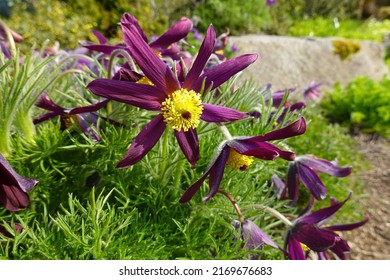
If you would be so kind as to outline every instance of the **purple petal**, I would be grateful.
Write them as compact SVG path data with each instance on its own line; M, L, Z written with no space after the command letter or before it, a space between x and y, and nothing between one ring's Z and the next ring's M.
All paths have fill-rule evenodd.
M303 250L300 242L293 238L289 238L288 246L288 250L289 256L291 260L305 260L305 254Z
M92 32L98 40L100 44L107 44L108 42L104 35L98 31L96 30L92 30Z
M124 27L125 29L127 25L133 25L141 36L144 42L148 43L148 39L146 35L142 29L137 19L132 15L128 13L126 13L122 16L121 21L122 30Z
M288 138L300 135L306 132L306 123L305 119L302 117L293 123L283 128L275 130L266 134L262 136L257 136L249 138L246 139L249 140L261 142L275 140Z
M199 160L200 156L198 139L196 131L193 129L188 129L190 130L186 132L182 131L175 131L175 135L178 142L183 152L187 159L193 167L194 167L197 161Z
M193 26L193 22L189 19L185 17L183 17L180 21L176 22L172 27L153 42L149 44L152 48L167 48L173 43L177 42L187 36L187 35L191 30Z
M124 41L129 49L130 54L138 64L145 76L149 78L153 83L158 88L163 91L167 94L171 93L180 88L179 82L178 82L170 68L164 63L150 47L142 38L137 29L134 25L126 25L126 28L123 28Z
M116 167L119 168L126 168L133 165L139 161L150 151L160 138L166 127L166 125L161 114L159 114L147 124L135 138L132 143L126 154L118 164Z
M212 197L214 197L218 190L223 177L225 166L229 156L230 150L230 148L226 147L221 151L221 153L216 163L210 171L209 184L209 188L210 188L209 192L206 197L202 198L204 202L208 202Z
M294 229L292 231L292 237L296 239L300 242L306 245L311 249L318 252L323 251L330 248L335 244L337 235L333 232L325 230L320 229L316 227L311 224L304 223L300 223L295 225Z
M29 203L29 198L28 194L21 189L13 185L9 186L5 184L0 184L0 204L4 205L7 210L12 211L17 211L21 210L26 209Z
M90 90L96 95L104 97L113 100L126 103L143 109L150 110L160 110L161 103L166 97L165 93L153 86L142 84L133 83L124 81L105 79L96 79L86 86Z
M38 124L44 121L49 119L63 114L64 113L56 112L50 112L48 113L43 115L34 119L33 118L33 123L36 124Z
M97 127L98 115L93 113L83 113L76 115L79 125L84 134L90 137L91 137L94 142L98 142L100 141L100 137L97 133Z
M246 250L260 249L264 243L269 245L274 248L279 249L279 246L266 234L255 224L251 221L246 219L242 225L242 236L244 241L246 241Z
M206 103L203 103L203 112L201 116L201 120L208 122L228 122L243 119L249 116L247 115L249 114L241 112L237 110L217 105L210 104Z
M104 107L110 101L107 99L104 100L95 104L93 104L76 108L70 109L71 110L66 110L65 113L70 114L75 114L86 113L95 112Z
M197 80L190 88L197 92L200 92L202 85L204 79L206 79L205 85L205 89L209 88L212 84L212 89L219 87L223 83L239 72L245 69L251 64L256 61L258 54L246 54L248 55L243 55L229 60L222 63L214 67L210 70L202 74Z
M20 175L9 165L8 161L4 158L2 154L0 152L0 172L1 184L7 184L11 186L15 186L20 187L21 191L27 192L31 190L38 182L39 181L31 178L27 178Z
M83 47L91 51L94 51L108 55L109 55L114 51L120 49L126 50L126 46L122 44L115 45L115 46L104 44L97 44L92 42L86 41L80 41L79 44Z
M65 108L62 107L55 103L51 100L46 92L43 92L39 97L36 102L35 105L40 108L45 109L49 111L56 112L60 114L61 114L64 112Z
M331 251L338 256L341 260L345 260L346 258L346 253L350 253L351 251L351 249L346 241L340 237L336 239L336 241L335 245L330 248Z
M235 140L229 141L229 145L236 150L241 154L249 156L253 156L260 159L267 160L273 160L279 156L287 160L291 160L295 158L294 152L284 151L280 149L274 145L266 142L261 142L249 141L246 139L233 139Z
M198 53L194 62L184 81L183 88L190 89L192 86L200 76L205 66L213 51L214 46L216 41L216 37L215 32L212 26L210 25Z
M303 184L311 193L317 200L321 200L325 198L327 194L327 191L321 180L315 172L305 165L298 162L297 167L298 175L300 179Z
M295 162L290 162L288 168L286 186L287 184L288 193L289 197L292 201L292 205L295 205L298 200L299 196L299 180L297 172L297 167Z
M302 163L309 167L317 172L322 172L333 176L340 177L345 177L351 174L353 168L349 167L340 167L329 161L322 159L317 158L310 156L300 156L297 160Z
M285 199L286 189L287 191L286 186L282 179L278 176L274 174L273 176L272 174L271 180L274 192L275 192L277 198L280 199Z
M356 223L346 224L334 225L325 227L323 228L328 229L332 231L347 231L355 229L362 226L368 222L370 218L370 216L368 215L366 215L365 219L362 221Z
M189 188L186 191L182 196L179 201L181 203L185 203L191 200L191 199L200 188L207 177L210 174L211 170L215 169L217 165L221 165L225 166L226 162L220 162L225 159L224 158L223 154L229 152L229 146L224 146L221 151L210 163L202 176Z
M296 221L299 222L312 224L316 224L331 217L333 215L346 203L346 201L350 199L351 195L351 192L349 195L344 201L336 203L327 208L323 208L312 213L298 218Z

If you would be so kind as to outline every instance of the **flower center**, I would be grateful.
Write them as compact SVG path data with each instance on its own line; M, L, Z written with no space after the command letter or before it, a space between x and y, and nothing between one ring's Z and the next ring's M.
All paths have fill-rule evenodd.
M228 159L226 164L232 168L234 169L243 171L247 169L253 162L254 161L252 156L249 156L243 155L237 152L233 149L230 149L230 151Z
M140 84L144 84L152 86L155 86L151 80L145 76L143 77L136 82L136 83Z
M172 93L162 104L161 110L164 118L164 121L174 129L178 131L182 130L187 131L191 128L195 128L198 126L203 107L199 94L192 90L188 91L189 90L181 88Z

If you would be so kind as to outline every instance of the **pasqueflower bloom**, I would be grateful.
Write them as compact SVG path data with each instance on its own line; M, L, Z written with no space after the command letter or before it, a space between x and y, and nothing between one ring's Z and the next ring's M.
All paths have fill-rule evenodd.
M69 127L72 123L72 118L80 127L85 135L89 136L96 142L100 141L100 138L96 132L96 128L98 117L98 115L94 112L102 108L107 104L108 100L104 100L98 103L81 107L74 108L70 109L64 108L52 101L46 93L42 93L35 104L37 106L50 112L43 115L33 120L34 124L38 124L44 121L54 117L61 116L61 129L65 129Z
M307 100L311 100L316 102L320 100L321 99L323 94L319 88L322 84L323 83L318 83L314 81L312 81L303 92L304 99Z
M149 43L149 46L156 51L158 51L163 56L168 56L174 59L179 59L178 54L180 51L176 43L187 36L187 35L192 29L193 23L189 18L183 17L170 28L163 34L155 39L154 41ZM94 30L94 35L98 38L99 44L84 41L80 42L82 46L91 50L100 52L106 54L111 54L114 50L118 49L122 49L126 50L126 44L120 44L113 46L109 45L107 39L100 33ZM125 13L122 18L121 23L124 24L130 24L135 26L145 43L148 43L148 39L139 24L135 17L129 14L130 13Z
M147 44L139 31L139 26L134 23L130 23L127 19L121 23L126 45L130 54L151 83L130 82L121 80L99 79L92 81L87 88L97 95L113 100L126 103L144 109L159 112L141 131L135 138L126 154L116 167L121 168L126 168L136 163L144 157L158 141L167 126L174 129L176 138L184 154L193 167L199 158L199 146L196 128L201 120L208 122L227 122L247 118L247 114L239 111L221 106L202 102L200 93L202 88L213 90L237 73L258 59L256 54L242 56L229 60L202 74L205 65L213 50L215 42L215 34L214 29L210 27L200 48L199 52L190 69L182 82L178 79L170 68L159 57L151 47Z
M294 221L292 228L288 231L285 242L285 246L287 249L290 259L306 259L304 247L307 250L312 250L318 253L319 259L327 259L328 255L326 251L329 250L335 254L339 259L346 259L346 253L350 253L350 248L347 242L342 238L338 232L343 231L348 231L364 225L369 219L368 215L363 221L351 224L344 224L329 226L323 226L346 202L350 198L350 194L344 201L340 202L333 200L331 206L326 208L323 208L312 213L308 214L312 207L314 199L312 200L307 210Z
M287 186L289 197L294 205L297 201L299 196L299 181L308 189L315 199L320 200L325 198L327 194L326 188L317 174L319 172L328 174L337 177L347 177L352 171L352 167L338 167L335 163L308 155L307 155L297 157L292 161L289 164L287 175L286 188Z
M224 173L225 165L228 165L235 169L244 170L253 162L253 157L265 160L273 160L278 157L288 160L291 160L295 158L295 154L293 152L282 150L267 141L283 139L303 134L306 129L306 124L305 120L302 116L301 118L288 126L268 133L262 136L246 137L237 137L223 142L220 146L217 152L217 156L213 159L204 173L182 196L180 200L181 203L186 203L191 199L200 188L207 177L209 177L209 194L203 199L206 202L211 199L217 192Z
M0 204L10 211L18 211L27 208L29 202L29 198L28 193L38 182L37 180L29 178L24 177L20 175L13 169L5 158L0 153Z

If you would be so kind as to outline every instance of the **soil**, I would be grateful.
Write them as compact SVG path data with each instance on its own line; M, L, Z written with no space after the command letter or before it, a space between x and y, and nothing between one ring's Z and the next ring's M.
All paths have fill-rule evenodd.
M358 200L367 211L370 216L370 221L363 226L352 231L345 235L346 239L352 250L350 259L361 260L390 260L390 159L390 142L382 138L373 139L370 135L359 135L356 138L364 157L370 164L370 168L358 174L359 179L364 181L365 188L362 195Z

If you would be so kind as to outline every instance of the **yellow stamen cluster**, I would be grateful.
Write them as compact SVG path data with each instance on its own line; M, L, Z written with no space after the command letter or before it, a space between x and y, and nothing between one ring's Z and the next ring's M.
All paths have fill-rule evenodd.
M310 248L306 245L302 243L300 243L301 246L304 252L309 252L310 250Z
M230 151L228 159L226 164L232 168L238 170L244 170L252 164L253 162L254 161L252 156L249 156L243 155L239 153L232 149L230 149Z
M60 116L62 117L61 118L64 128L65 129L71 127L73 123L79 124L78 120L76 116L77 115L64 114Z
M148 78L144 76L145 77L143 77L136 82L136 83L140 84L144 84L152 86L155 86L152 81Z
M180 131L182 130L186 132L191 128L195 128L198 126L203 109L203 106L199 94L192 90L183 89L179 89L172 93L162 104L161 110L164 118L164 121L175 130Z

